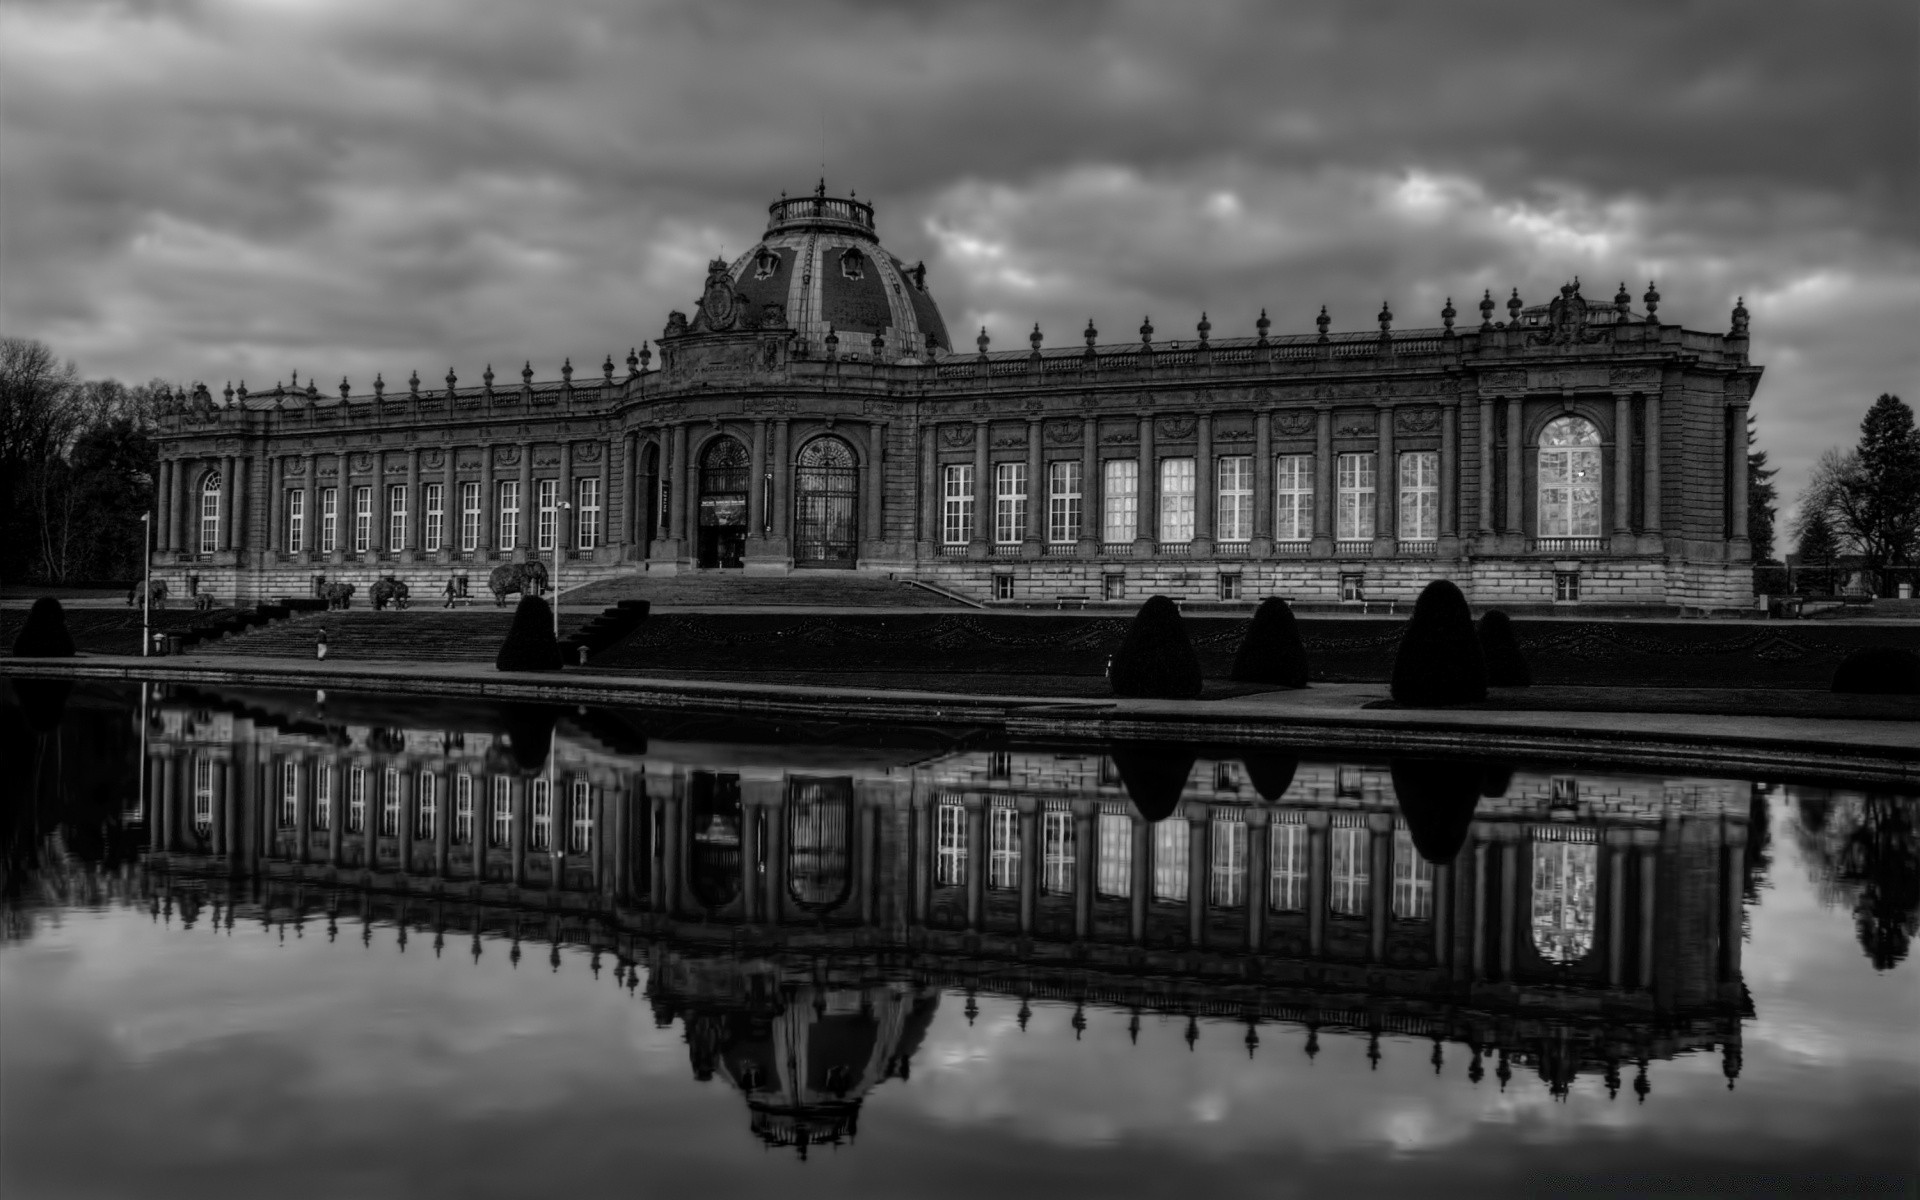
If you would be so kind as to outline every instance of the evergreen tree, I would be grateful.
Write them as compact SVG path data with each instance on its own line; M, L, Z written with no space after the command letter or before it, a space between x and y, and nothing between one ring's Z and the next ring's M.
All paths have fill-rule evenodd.
M1753 561L1758 562L1775 560L1775 530L1777 510L1777 488L1772 479L1779 469L1767 466L1768 451L1750 449L1747 458L1748 486L1747 521ZM1748 441L1750 447L1755 440L1754 418L1748 418Z
M1916 431L1912 410L1896 396L1883 393L1870 408L1862 423L1860 441L1855 449L1844 454L1829 449L1817 466L1802 508L1823 510L1839 538L1861 555L1863 567L1877 592L1890 595L1900 568L1910 568L1920 553L1920 431Z
M1798 545L1801 590L1830 593L1835 589L1834 568L1841 549L1832 521L1823 507L1807 507L1799 520Z

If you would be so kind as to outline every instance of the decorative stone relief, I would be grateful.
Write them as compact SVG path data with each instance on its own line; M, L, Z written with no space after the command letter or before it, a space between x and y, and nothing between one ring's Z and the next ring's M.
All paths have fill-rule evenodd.
M1615 388L1628 387L1658 387L1662 381L1662 372L1660 368L1649 366L1613 367L1609 373L1609 384Z
M354 453L350 459L350 469L355 473L363 473L371 471L373 463L373 455L366 453Z
M1478 378L1480 390L1484 393L1497 393L1518 391L1526 388L1528 384L1527 372L1520 370L1500 370L1481 373Z
M1080 440L1082 435L1082 422L1078 421L1050 423L1046 429L1046 441L1058 445L1071 444Z
M432 469L441 468L444 464L444 451L434 448L423 451L421 461L423 468Z
M1314 430L1316 414L1310 411L1296 410L1284 410L1274 414L1274 428L1277 432L1287 436L1301 436Z
M1348 414L1338 419L1335 425L1334 433L1338 436L1347 437L1374 436L1377 432L1376 425L1372 414Z
M1424 434L1438 430L1440 423L1440 413L1438 409L1421 408L1399 411L1396 415L1396 430L1404 434Z
M1527 371L1527 387L1533 391L1556 391L1568 388L1606 388L1610 383L1608 368L1602 367L1571 367L1532 368Z
M583 463L596 463L601 459L603 451L602 444L590 441L577 444L574 448L574 457L576 462Z
M1160 418L1156 426L1156 433L1159 438L1171 441L1185 440L1194 436L1197 428L1197 419L1190 417Z
M792 398L782 397L750 396L743 400L743 411L750 415L791 415L797 411L798 406Z
M975 438L974 426L967 424L949 424L941 426L940 439L943 446L952 449L958 449L972 446Z
M1104 435L1101 439L1102 443L1108 445L1132 445L1138 443L1138 434L1136 429L1119 429Z
M494 447L494 461L497 466L508 467L516 466L520 458L520 453L517 447L510 446Z

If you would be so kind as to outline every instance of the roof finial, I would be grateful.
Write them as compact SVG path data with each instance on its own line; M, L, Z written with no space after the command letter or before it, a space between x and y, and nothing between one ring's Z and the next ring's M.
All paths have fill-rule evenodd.
M1454 307L1450 296L1448 296L1441 314L1443 319L1444 335L1449 337L1454 336L1453 327L1457 312Z
M1657 323L1656 317L1660 296L1654 281L1650 280L1646 292L1642 298L1646 308L1648 323Z
M1749 314L1744 304L1744 296L1738 298L1731 315L1732 321L1730 335L1734 337L1748 337L1749 325Z
M350 394L350 386L347 378L343 376L340 382L339 389L341 397L344 400L348 398Z
M454 369L451 365L445 378L449 398L453 395L456 387L457 379Z
M990 338L983 324L976 339L976 343L980 357L984 359L987 354L987 348L990 343Z
M1093 351L1098 337L1098 333L1090 316L1084 334L1084 338L1089 352Z
M614 365L610 352L603 362L603 380L607 383L611 384Z
M409 384L410 396L417 398L419 393L419 389L420 379L415 368L410 375Z
M1631 298L1625 287L1623 279L1613 299L1613 303L1617 322L1624 323L1628 318L1630 310Z
M1512 289L1512 293L1506 305L1509 315L1508 325L1518 325L1521 311L1524 306L1516 288Z
M1212 327L1205 311L1203 310L1201 318L1196 327L1199 337L1199 343L1201 347L1207 347L1210 331Z
M1154 330L1149 316L1143 316L1143 322L1139 329L1143 347L1150 349Z
M1258 337L1257 344L1263 346L1268 345L1268 335L1272 323L1266 309L1262 306L1256 325Z
M1043 336L1039 325L1036 321L1029 336L1029 340L1034 354L1039 354L1043 339Z
M1483 319L1479 328L1483 331L1493 329L1492 316L1496 306L1491 297L1490 288L1484 290L1482 302L1478 305Z
M628 368L628 378L636 376L640 373L638 366L638 357L636 348L630 347L629 353L625 360Z
M1330 317L1327 306L1323 304L1315 321L1318 331L1318 342L1325 343L1329 341L1328 331L1330 324Z

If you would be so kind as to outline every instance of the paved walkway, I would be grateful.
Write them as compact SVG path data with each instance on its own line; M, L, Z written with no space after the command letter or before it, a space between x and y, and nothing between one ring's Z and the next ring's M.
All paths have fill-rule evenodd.
M1022 694L989 694L741 680L721 681L593 672L501 673L483 664L326 662L235 655L220 658L84 656L69 660L0 659L0 674L374 691L427 696L482 696L501 700L638 704L739 714L827 716L852 722L980 724L1028 738L1155 739L1421 753L1463 753L1535 758L1589 758L1675 769L1837 777L1920 789L1920 722L1589 711L1422 710L1366 707L1388 698L1385 684L1335 684L1192 701L1138 700Z

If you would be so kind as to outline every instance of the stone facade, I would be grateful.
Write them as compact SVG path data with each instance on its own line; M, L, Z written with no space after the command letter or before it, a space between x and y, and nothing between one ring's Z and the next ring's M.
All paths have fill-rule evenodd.
M910 574L986 601L1135 600L1158 591L1186 600L1255 599L1267 593L1332 604L1415 596L1430 578L1452 578L1476 604L1740 608L1752 604L1744 463L1746 415L1762 369L1748 362L1748 313L1739 306L1725 335L1659 323L1657 291L1589 303L1573 282L1546 306L1483 298L1479 325L1456 330L1451 302L1440 327L1397 331L1387 309L1363 332L1274 335L1263 312L1256 337L1215 338L1204 315L1192 337L1159 342L1149 321L1136 341L1047 348L1036 326L1028 350L953 354L925 277L878 247L870 204L820 194L774 203L765 241L733 263L714 261L693 318L672 313L655 357L644 347L588 382L551 381L461 386L450 370L441 388L321 394L315 384L196 394L163 419L156 574L245 600L309 592L315 576L364 583L388 573L437 593L450 573L482 577L494 563L560 554L564 583L644 571L850 569Z

